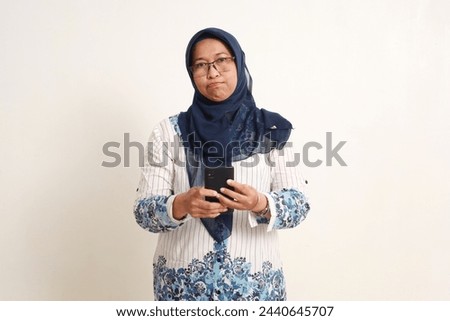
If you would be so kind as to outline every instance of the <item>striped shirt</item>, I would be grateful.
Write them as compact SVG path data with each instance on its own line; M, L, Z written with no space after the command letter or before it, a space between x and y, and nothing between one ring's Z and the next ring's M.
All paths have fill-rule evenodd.
M134 211L137 223L144 229L159 235L153 263L154 291L156 300L286 300L285 284L279 248L278 230L297 226L306 216L309 210L309 205L304 194L304 184L298 169L298 162L288 142L282 150L275 149L266 154L257 154L244 160L233 163L236 181L252 186L267 197L271 215L270 220L258 217L249 211L234 210L232 232L229 238L220 243L214 241L198 218L187 217L179 221L172 217L172 204L177 194L185 192L190 188L185 164L186 159L177 122L177 115L161 121L151 133L144 166L142 169Z

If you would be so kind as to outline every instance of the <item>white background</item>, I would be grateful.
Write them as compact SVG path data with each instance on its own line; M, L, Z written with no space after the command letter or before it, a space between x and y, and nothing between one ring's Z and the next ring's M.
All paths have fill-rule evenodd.
M101 163L113 161L102 152L103 144L114 141L122 145L115 151L123 156L124 134L129 132L131 140L144 144L157 121L186 109L192 100L193 90L184 66L184 51L191 36L198 30L212 25L234 33L247 54L247 63L254 80L254 97L259 106L284 114L295 124L293 139L299 148L311 140L325 145L326 132L333 132L333 145L347 141L339 153L348 165L303 167L312 208L308 219L298 228L281 233L289 300L450 300L450 170L449 126L450 110L450 2L421 0L197 1L118 1L104 0L86 1L0 0L0 300L152 300L152 258L157 236L143 230L135 223L132 210L139 173L137 148L131 148L131 166L105 167ZM325 159L325 149L311 153L310 160Z

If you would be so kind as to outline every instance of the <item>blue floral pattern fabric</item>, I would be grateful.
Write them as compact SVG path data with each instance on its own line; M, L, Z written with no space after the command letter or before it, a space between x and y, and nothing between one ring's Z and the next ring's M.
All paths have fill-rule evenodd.
M293 188L289 189L284 188L279 191L273 191L269 193L273 198L275 202L276 212L276 219L273 228L276 229L283 229L292 228L300 224L306 217L310 209L310 206L306 199L305 195L297 189Z
M154 271L154 291L156 300L171 301L278 301L286 300L285 281L282 269L273 269L271 263L267 261L263 262L261 269L255 273L250 273L251 265L245 258L240 257L232 259L224 242L214 244L214 250L209 252L201 259L194 259L185 267L176 269L167 267L165 258L161 255L153 266Z
M167 207L166 205L168 197L160 195L155 195L138 201L134 211L136 222L144 229L154 233L170 231L175 229L184 223L178 224L172 221L167 214Z

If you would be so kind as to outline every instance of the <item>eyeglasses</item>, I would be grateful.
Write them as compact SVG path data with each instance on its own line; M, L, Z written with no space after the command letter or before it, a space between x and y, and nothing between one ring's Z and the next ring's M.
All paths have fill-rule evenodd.
M208 73L210 66L213 66L219 73L229 71L231 68L231 62L234 61L235 57L221 57L209 63L205 62L200 62L190 66L190 68L192 72L195 77L200 77L204 76Z

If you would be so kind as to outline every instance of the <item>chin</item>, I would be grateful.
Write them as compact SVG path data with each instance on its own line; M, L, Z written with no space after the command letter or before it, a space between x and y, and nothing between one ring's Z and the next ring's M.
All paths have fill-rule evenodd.
M211 96L211 95L207 97L210 100L216 102L220 102L225 100L231 96L229 95L221 94L223 95L217 95Z
M208 99L212 100L210 101L216 102L220 102L226 100L224 98L214 97Z

